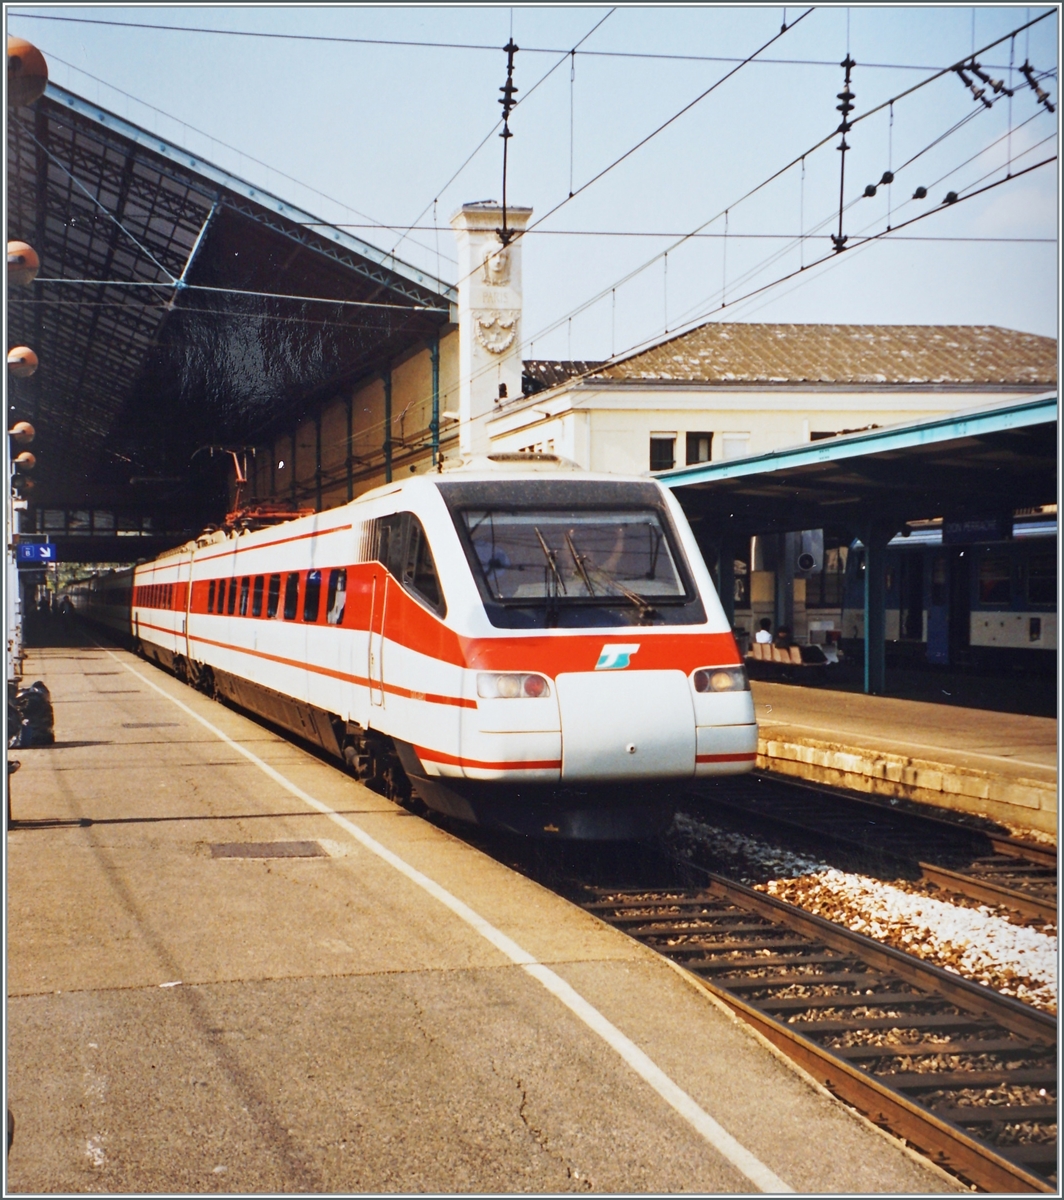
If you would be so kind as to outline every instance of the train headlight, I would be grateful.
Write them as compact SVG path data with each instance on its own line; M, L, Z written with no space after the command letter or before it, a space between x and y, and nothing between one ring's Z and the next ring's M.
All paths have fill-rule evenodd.
M477 673L477 691L479 697L489 699L514 698L543 698L551 696L550 686L546 678L537 674L501 673Z
M698 693L714 693L749 690L749 685L744 667L709 668L697 670L693 676L693 686Z

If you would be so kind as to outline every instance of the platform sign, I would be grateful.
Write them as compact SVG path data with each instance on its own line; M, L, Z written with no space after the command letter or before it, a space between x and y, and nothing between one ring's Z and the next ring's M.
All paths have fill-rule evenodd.
M51 542L33 543L20 542L16 548L17 562L19 567L58 562L57 545Z

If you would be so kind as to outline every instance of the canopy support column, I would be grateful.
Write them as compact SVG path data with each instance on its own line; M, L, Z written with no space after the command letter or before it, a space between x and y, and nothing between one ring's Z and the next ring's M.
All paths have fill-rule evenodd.
M383 448L385 472L385 482L392 482L392 379L391 364L382 374L384 390L384 433Z
M861 535L865 549L864 602L864 690L866 694L881 695L886 693L885 662L886 618L886 552L892 533L884 526L874 525L866 528Z
M735 612L735 597L734 570L735 556L732 538L729 533L723 533L719 543L717 565L717 588L722 608L730 626L734 628Z

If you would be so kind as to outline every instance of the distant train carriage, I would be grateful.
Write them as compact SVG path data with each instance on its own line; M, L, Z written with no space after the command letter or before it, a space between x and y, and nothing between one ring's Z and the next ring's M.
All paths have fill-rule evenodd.
M886 633L889 651L898 661L923 661L935 664L991 670L1054 672L1057 646L1057 520L1036 516L1014 520L1011 530L984 530L1000 536L975 541L979 530L947 529L944 542L942 526L917 527L909 537L896 537L888 546L886 572ZM841 627L843 645L863 638L863 550L858 542L851 548L846 565Z
M643 832L663 820L655 789L697 777L750 771L756 757L757 729L751 696L734 639L681 508L658 482L566 471L554 456L532 456L388 484L343 507L251 532L210 534L95 587L78 606L115 629L115 615L143 653L189 681L259 714L343 759L374 786L402 798L413 788L427 806L456 817L526 832L577 837L621 837Z

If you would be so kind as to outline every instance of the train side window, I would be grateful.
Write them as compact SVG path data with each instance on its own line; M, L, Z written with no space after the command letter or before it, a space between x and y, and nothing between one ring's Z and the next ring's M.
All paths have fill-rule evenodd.
M213 612L216 589L216 581L212 579L209 583L208 588L207 611L208 613Z
M1029 603L1039 605L1051 605L1055 603L1057 594L1057 562L1054 552L1033 553L1029 559L1027 589Z
M252 602L252 617L260 617L262 613L264 584L264 577L260 575L255 577L254 584Z
M978 594L980 603L990 605L1008 605L1011 600L1011 558L1007 555L994 555L983 558L979 563L978 576Z
M267 610L266 614L268 618L275 618L278 612L281 582L281 577L279 573L275 573L269 577L269 581L267 599Z
M326 612L329 625L339 625L343 623L346 600L346 568L335 568L330 571L328 584Z
M403 546L403 533L404 517L408 514L398 513L377 519L378 534L377 559L397 578L402 578Z
M937 554L932 562L931 581L931 606L940 607L946 605L947 565L945 554Z
M287 574L284 599L284 620L293 620L297 617L298 604L299 572L291 572Z
M239 611L240 616L246 616L248 612L248 605L250 586L250 577L242 577L240 588Z
M410 514L403 574L401 580L405 588L424 600L429 606L442 615L446 610L433 558L424 529L416 517Z
M224 611L224 606L226 586L226 579L219 579L218 583L215 612L219 614Z
M237 593L237 580L235 577L229 580L227 604L226 611L228 615L234 615L236 609Z
M318 618L321 588L321 571L316 569L308 571L304 595L303 618L304 622L316 622Z

